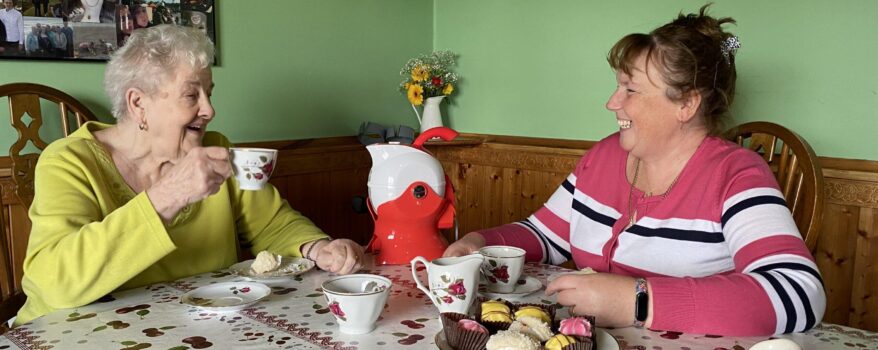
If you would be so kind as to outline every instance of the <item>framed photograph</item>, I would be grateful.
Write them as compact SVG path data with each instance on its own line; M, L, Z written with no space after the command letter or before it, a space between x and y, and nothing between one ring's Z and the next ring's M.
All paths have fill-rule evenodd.
M0 0L2 4L0 10L0 59L32 59L105 61L116 50L122 46L134 30L163 24L174 24L199 28L216 43L215 18L215 0Z

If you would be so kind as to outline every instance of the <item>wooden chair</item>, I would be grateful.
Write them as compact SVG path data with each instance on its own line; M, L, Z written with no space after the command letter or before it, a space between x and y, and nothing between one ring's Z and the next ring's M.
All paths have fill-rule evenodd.
M94 114L86 107L74 98L63 92L53 88L37 84L23 83L13 83L0 86L0 98L7 97L9 102L11 123L18 133L18 140L9 148L9 155L12 161L12 178L15 193L25 206L29 207L33 199L34 170L39 153L20 154L30 141L38 150L43 150L47 145L40 135L40 130L44 123L44 115L41 101L45 100L58 105L58 114L63 135L66 136L87 121L96 120ZM25 123L25 115L31 118L30 123ZM70 128L75 122L75 128ZM72 122L69 115L73 116Z
M823 215L825 195L823 173L817 157L810 145L799 135L783 126L768 122L749 122L730 129L724 134L727 138L762 155L774 173L789 208L808 248L813 252L817 242Z
M68 135L85 122L96 119L90 110L70 95L53 88L37 84L23 83L0 85L0 101L3 97L8 99L11 126L17 131L18 137L9 150L10 172L0 171L0 182L3 192L0 196L2 212L0 216L0 252L0 320L5 321L15 315L26 299L21 288L22 268L31 226L27 212L34 195L34 178L35 166L40 152L48 145L43 136L54 133L57 139ZM33 145L26 150L29 143Z
M19 309L23 306L26 299L25 295L20 287L20 277L16 277L14 266L12 251L6 239L0 239L0 323L0 334L5 333L9 328L6 321L16 316ZM7 237L6 224L2 214L0 217L0 237ZM0 203L1 208L3 203Z

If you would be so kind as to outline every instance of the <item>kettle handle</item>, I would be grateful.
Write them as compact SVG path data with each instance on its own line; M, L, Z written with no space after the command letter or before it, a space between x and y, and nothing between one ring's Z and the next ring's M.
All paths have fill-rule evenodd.
M417 275L416 266L418 262L422 263L425 267L427 272L428 280L429 282L429 273L430 275L429 267L430 263L420 256L417 256L410 261L412 275L418 289L420 289L427 297L429 299L438 307L440 306L436 301L431 295L430 291L423 285Z
M423 132L416 138L412 145L413 148L423 149L424 142L433 138L438 137L445 141L450 141L457 137L460 134L458 132L450 128L444 127L434 127Z

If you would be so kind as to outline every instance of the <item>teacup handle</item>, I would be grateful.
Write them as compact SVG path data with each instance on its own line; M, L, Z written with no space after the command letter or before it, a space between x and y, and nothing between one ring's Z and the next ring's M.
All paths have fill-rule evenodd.
M417 263L419 262L423 264L427 270L428 279L429 281L429 264L422 256L417 256L410 261L412 275L418 289L419 289L438 307L440 306L431 295L428 289L424 287L417 275L416 268Z

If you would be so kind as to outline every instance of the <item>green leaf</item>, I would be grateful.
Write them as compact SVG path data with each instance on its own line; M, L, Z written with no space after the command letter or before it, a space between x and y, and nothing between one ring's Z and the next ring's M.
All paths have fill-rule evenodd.
M167 330L176 328L176 326L163 326L165 327L160 327L161 330Z
M488 260L489 264L493 267L497 267L497 262L494 260Z
M399 337L406 337L409 335L405 333L401 333L397 332L398 333L392 333L392 335Z
M78 317L80 314L77 312L76 312L69 314L68 317Z
M107 327L105 324L104 326L100 326L94 329L93 328L93 332L96 332L101 331L106 329Z
M186 346L178 346L174 347L167 350L186 350L190 348Z
M127 346L135 345L138 343L134 341L122 341L121 344Z
M150 311L145 309L141 310L138 310L136 313L137 315L142 317L150 313Z
M306 297L318 297L324 295L321 293L314 293L306 295Z
M420 318L413 321L417 322L422 323L429 321L429 319L425 318Z
M311 306L313 307L311 308L316 309L321 309L324 307L318 304L315 304Z
M446 275L441 275L440 278L443 283L450 283L450 280L448 276Z
M269 159L265 156L260 156L259 159L263 162L267 162L268 160Z
M250 173L246 173L246 177L248 180L251 179L251 175Z

